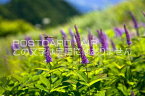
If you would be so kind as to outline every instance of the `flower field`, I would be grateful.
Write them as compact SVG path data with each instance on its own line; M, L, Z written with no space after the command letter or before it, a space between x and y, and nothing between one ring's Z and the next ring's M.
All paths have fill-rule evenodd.
M109 38L102 29L95 32L99 35L95 36L89 29L88 36L84 39L88 40L88 43L84 44L81 42L83 41L79 33L79 29L75 24L74 31L70 30L70 36L61 30L60 34L62 34L62 44L59 42L60 45L55 45L56 38L45 35L47 34L40 35L39 44L40 45L34 46L34 40L30 36L25 37L25 47L20 43L13 42L11 46L12 54L13 56L9 56L9 61L15 60L12 63L16 62L20 64L21 68L26 71L22 72L18 71L19 69L10 76L1 78L6 83L1 83L1 94L8 96L10 95L15 96L15 95L20 96L28 95L32 96L36 95L37 96L137 96L141 96L145 95L145 86L144 88L145 80L144 76L145 74L145 68L144 64L145 54L145 46L144 44L145 40L143 34L141 34L145 31L138 31L137 23L134 16L133 22L135 26L136 35L131 35L126 25L122 26L123 29L116 28L114 32L116 38ZM37 51L36 49L41 49L42 52ZM71 42L67 41L70 40Z
M129 3L127 2L121 5L121 4L116 8L105 11L98 12L94 12L84 15L78 17L72 18L69 23L53 28L43 30L41 29L34 30L25 34L20 33L15 36L9 36L4 38L0 38L0 96L145 96L145 22L145 13L143 9L145 4L143 0L136 3L136 0L132 0L133 3ZM8 31L7 35L11 32L12 26ZM8 27L3 24L5 31ZM134 8L136 4L141 7ZM16 31L14 27L13 35ZM121 10L118 11L118 7Z

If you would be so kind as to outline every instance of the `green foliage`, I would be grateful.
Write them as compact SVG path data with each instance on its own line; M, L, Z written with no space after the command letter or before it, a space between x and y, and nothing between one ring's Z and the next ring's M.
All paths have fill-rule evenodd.
M0 85L2 90L0 94L7 95L19 95L17 96L26 95L33 95L40 96L38 95L51 96L63 96L61 95L68 96L90 96L88 95L95 96L113 96L111 95L120 96L130 96L132 92L137 96L145 95L144 89L145 89L144 85L145 83L144 77L145 71L144 61L145 57L144 58L145 52L144 46L145 39L136 37L132 39L133 44L132 44L130 49L131 54L124 54L126 51L126 47L124 48L125 45L122 42L119 46L123 51L122 55L118 55L117 53L108 54L108 52L104 53L97 54L94 56L87 56L90 61L90 63L86 65L80 64L79 56L75 55L71 56L62 56L58 54L52 54L53 62L51 63L47 63L43 62L45 57L39 55L35 55L29 56L30 55L16 56L7 56L7 61L11 65L13 60L20 62L21 65L18 65L20 69L16 71L11 70L12 74L8 76L2 76L0 81ZM140 50L135 50L141 45ZM118 50L114 51L117 52Z

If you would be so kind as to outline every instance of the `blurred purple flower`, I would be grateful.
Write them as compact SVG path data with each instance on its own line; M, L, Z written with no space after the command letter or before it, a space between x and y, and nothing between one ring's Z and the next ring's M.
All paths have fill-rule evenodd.
M20 47L18 43L14 42L11 44L11 49L13 54L15 52L13 51L20 49Z
M89 30L88 37L90 50L90 55L94 55L93 44L92 45L93 36Z
M141 35L139 33L139 26L137 21L135 17L132 12L129 12L131 17L134 24L134 28L136 29L137 36Z
M125 24L124 23L124 28L126 35L127 43L130 47L131 43L130 35L127 29Z
M139 27L145 27L145 23L141 22L143 23L139 23Z
M64 53L68 53L68 47L67 36L63 30L59 31L61 32L63 40L64 52Z
M131 92L131 96L135 96L135 94L132 90Z
M29 54L32 55L32 51L30 47L30 44L34 43L32 42L32 38L28 36L25 37L27 47L28 47Z
M124 30L116 27L115 29L114 27L114 29L116 36L117 37L121 37L123 35L124 31Z
M75 24L74 28L75 26L75 30L76 32L75 37L77 44L80 54L82 61L82 62L80 63L85 64L89 63L89 61L85 55L85 53L83 49L81 44L80 37L77 26Z
M92 43L99 44L100 43L99 38L95 36L94 36L93 40L95 41Z
M98 33L98 37L100 42L102 46L102 48L101 46L102 52L107 51L109 46L108 42L108 38L106 34L102 32L102 28L99 32L99 30L97 31Z
M49 37L45 37L44 45L45 51L44 53L47 64L48 63L52 62L52 59L50 55L50 47L49 49L47 38Z
M71 38L71 42L72 48L75 48L75 38L74 34L70 28L69 31Z
M111 40L111 44L113 49L114 52L116 49L115 42L114 44L113 40Z
M144 16L145 16L145 12L142 12Z

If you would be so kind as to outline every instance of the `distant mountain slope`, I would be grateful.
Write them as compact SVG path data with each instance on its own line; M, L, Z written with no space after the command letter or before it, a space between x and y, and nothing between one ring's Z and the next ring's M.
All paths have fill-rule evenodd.
M50 25L55 25L60 24L66 22L68 18L77 14L79 14L79 12L77 11L66 2L62 0L33 0L35 1L29 0L11 0L11 2L7 4L1 5L0 6L0 16L4 17L2 18L13 19L23 19L27 21L32 23L33 24L37 24L42 23L42 19L48 17L46 18L50 18L51 22Z
M70 25L72 28L76 23L78 27L80 28L80 33L81 33L81 35L85 35L88 33L87 31L88 28L91 29L92 32L94 32L94 34L98 34L96 33L96 30L98 30L98 29L103 29L106 33L107 31L113 31L114 27L123 27L123 24L127 24L128 25L128 27L131 27L132 28L133 27L133 24L132 24L132 19L131 19L131 16L130 16L129 11L131 11L134 15L139 23L141 24L141 23L145 23L145 18L144 15L142 14L142 11L144 11L145 8L145 3L144 0L128 0L128 1L123 2L109 8L101 11L94 11L94 12L91 12L80 16L77 16L74 18L71 19L70 22L66 24L66 25L60 26L59 27L55 29L55 31L53 32L54 33L54 35L57 34L57 33L54 33L54 32L58 32L58 34L60 29L65 29L66 32L68 32L68 28L70 28ZM52 31L54 30L53 28ZM143 26L141 28L143 28ZM134 30L131 30L134 31Z

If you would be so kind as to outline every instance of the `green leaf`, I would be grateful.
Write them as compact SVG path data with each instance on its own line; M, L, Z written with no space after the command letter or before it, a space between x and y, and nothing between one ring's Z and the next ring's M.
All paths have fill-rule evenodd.
M128 90L127 90L126 86L122 85L124 84L119 84L117 88L126 96L130 95L129 94Z
M104 79L95 79L97 80L92 81L88 84L86 85L89 86L90 86L99 81L102 81Z
M35 84L35 86L41 90L43 90L47 92L48 92L50 91L43 86L39 84Z
M40 70L47 71L47 74L49 74L53 72L58 71L58 69L53 69L51 70L43 68L34 68Z
M49 90L50 88L50 81L46 78L42 76L41 75L40 80Z
M81 80L82 80L87 84L88 79L87 81L87 75L83 72L77 71L73 72L78 75Z
M51 71L49 69L41 68L36 68L34 69L46 71Z
M53 88L55 88L61 85L62 83L62 78L60 78L53 84Z
M51 90L50 92L54 92L55 91L59 92L63 92L64 94L65 90L64 88L68 86L61 86L63 87L58 87Z
M103 68L98 68L100 69L96 69L95 74L98 74L103 71Z
M107 90L101 90L103 91L98 91L96 95L94 96L107 96L105 95L106 91Z

